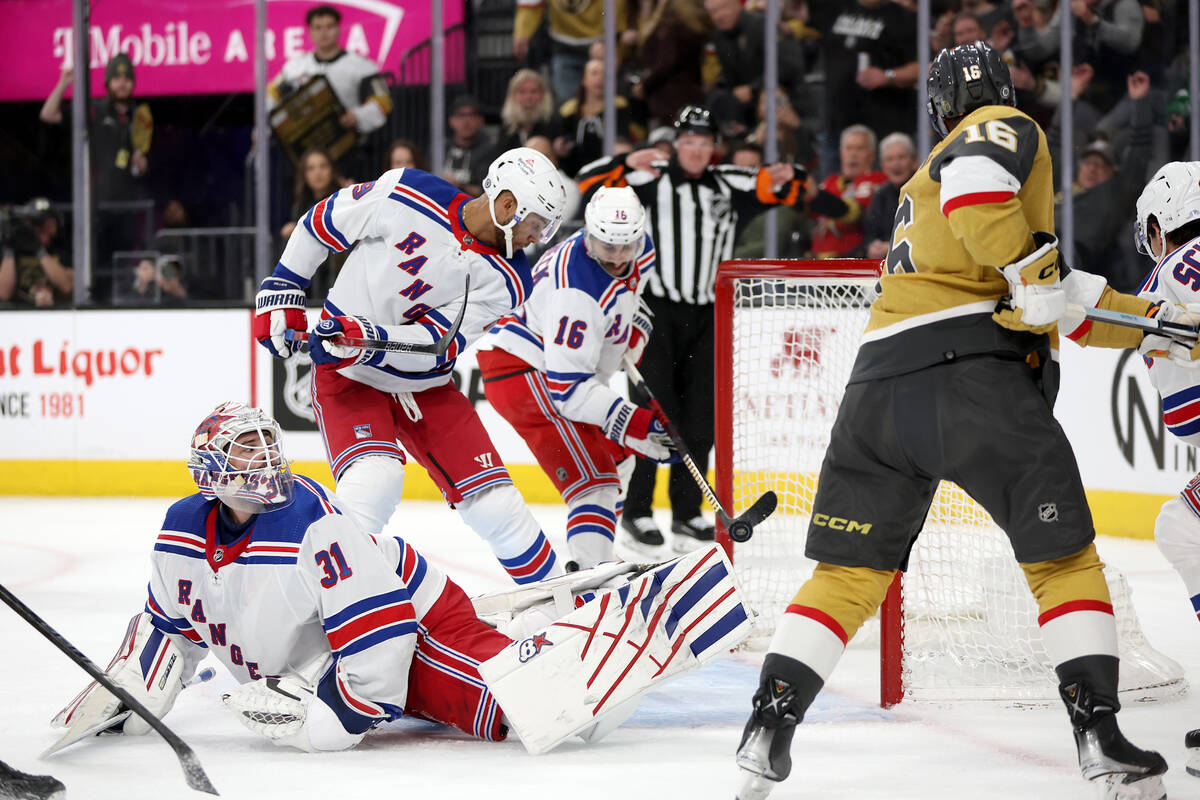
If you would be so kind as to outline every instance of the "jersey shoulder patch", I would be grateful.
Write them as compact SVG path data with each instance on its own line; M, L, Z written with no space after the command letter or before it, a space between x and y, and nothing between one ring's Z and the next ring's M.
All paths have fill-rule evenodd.
M1005 106L989 106L969 113L951 134L952 140L930 161L929 172L933 180L941 182L941 171L954 160L969 157L981 157L990 160L1014 177L1022 185L1033 170L1035 158L1045 138L1035 121L1016 109Z

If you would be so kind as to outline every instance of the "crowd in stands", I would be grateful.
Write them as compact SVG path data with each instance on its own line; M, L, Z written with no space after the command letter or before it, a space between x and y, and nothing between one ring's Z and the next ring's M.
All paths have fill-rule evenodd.
M513 71L504 96L488 102L468 93L448 97L442 175L467 193L477 194L491 158L508 148L523 144L543 151L572 180L594 160L615 154L605 150L605 57L617 58L616 154L655 146L671 157L672 118L689 103L709 108L720 134L713 160L757 170L767 144L763 0L617 0L617 53L604 52L602 0L516 0L512 20ZM1073 196L1076 265L1104 275L1119 289L1134 289L1147 266L1133 251L1129 230L1134 200L1147 178L1164 162L1186 156L1188 141L1187 5L1178 0L934 0L930 50L986 39L1010 64L1019 107L1042 123L1056 159L1061 150L1060 100L1066 91L1074 101L1072 182L1063 187L1061 164L1055 163L1059 211L1066 192ZM780 0L782 16L778 30L777 160L806 168L810 200L821 190L842 198L846 213L831 218L804 204L777 212L777 253L789 257L883 257L888 249L899 188L919 166L917 88L926 71L918 62L916 0ZM106 98L92 107L92 165L97 207L94 275L90 303L105 304L146 296L177 303L204 290L189 285L187 257L158 249L163 229L186 227L187 209L175 198L147 198L143 177L154 168L151 105L135 99L134 65L119 53L105 71ZM38 199L0 214L0 303L34 307L90 301L73 297L69 225L60 212L67 205ZM340 49L337 9L318 5L307 14L312 51L288 63L271 84L272 104L316 69L325 73L347 110L340 122L347 130L374 131L395 111L373 63ZM308 149L272 191L287 193L287 223L275 228L281 250L302 211L340 188L398 166L428 167L432 160L415 142L401 139L390 146L382 163L372 163L354 149L337 157L322 149ZM70 108L62 99L73 77L67 69L40 111L41 125L67 126ZM765 249L762 221L754 220L738 230L738 256L757 257ZM1060 25L1072 25L1075 66L1069 75L1059 74ZM152 224L142 224L137 203L152 199ZM115 267L114 253L127 257L129 269ZM338 265L333 264L322 285L331 283Z

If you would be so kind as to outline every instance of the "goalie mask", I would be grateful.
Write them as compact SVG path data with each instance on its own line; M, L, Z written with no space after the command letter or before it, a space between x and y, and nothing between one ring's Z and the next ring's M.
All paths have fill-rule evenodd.
M544 154L530 148L518 147L505 152L492 162L482 185L488 199L488 206L493 224L503 232L505 243L505 256L512 259L514 252L514 231L529 239L528 243L538 242L544 244L552 239L562 221L567 202L566 188L558 170ZM509 191L516 200L517 206L513 218L503 225L497 219L496 202L503 191Z
M1135 243L1137 251L1154 258L1150 243L1150 217L1154 218L1162 234L1170 233L1193 221L1200 219L1200 162L1187 162L1177 161L1168 163L1161 167L1146 185L1137 201L1134 225Z
M203 420L193 435L188 466L200 493L207 498L215 498L234 509L246 513L268 512L288 506L293 500L293 477L281 450L279 425L262 410L234 402L227 402L220 405Z
M601 187L595 193L585 209L585 248L588 255L599 264L611 276L618 279L627 278L632 272L634 263L644 246L645 232L645 210L633 189L628 187Z
M927 82L928 96L927 110L932 126L942 139L949 133L945 120L957 118L983 106L992 105L1016 106L1015 92L1008 66L996 51L984 42L978 42L941 50L930 65Z

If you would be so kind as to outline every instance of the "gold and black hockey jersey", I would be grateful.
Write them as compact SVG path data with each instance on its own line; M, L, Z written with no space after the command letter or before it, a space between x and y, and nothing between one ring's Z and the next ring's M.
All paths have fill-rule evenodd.
M1034 231L1054 232L1054 196L1051 159L1043 131L1029 116L1009 106L986 106L969 113L944 140L937 144L916 174L902 187L879 297L875 301L850 382L902 374L966 356L993 353L1024 359L1039 351L1044 360L1057 345L1057 333L1040 334L1003 328L991 318L998 301L1008 296L1008 284L999 269L1034 251ZM1102 325L1075 340L1082 344L1126 347L1137 344L1142 334ZM1143 314L1150 303L1106 289L1095 304Z

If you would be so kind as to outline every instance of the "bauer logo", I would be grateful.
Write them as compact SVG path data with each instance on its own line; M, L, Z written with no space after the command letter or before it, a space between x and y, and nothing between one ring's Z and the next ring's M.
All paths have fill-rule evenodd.
M539 655L543 647L548 646L553 646L553 642L548 639L544 633L539 633L534 636L521 641L518 645L518 657L520 662L524 663Z

